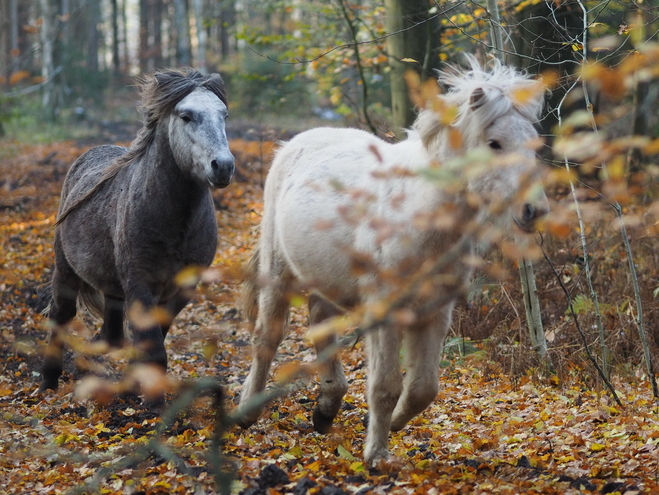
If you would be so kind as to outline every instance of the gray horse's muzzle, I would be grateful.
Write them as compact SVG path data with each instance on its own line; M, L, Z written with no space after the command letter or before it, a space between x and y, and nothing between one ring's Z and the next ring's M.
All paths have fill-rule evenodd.
M233 155L229 153L228 155L224 155L220 157L217 157L211 161L211 171L210 182L213 188L223 188L229 185L231 181L235 168L234 159Z

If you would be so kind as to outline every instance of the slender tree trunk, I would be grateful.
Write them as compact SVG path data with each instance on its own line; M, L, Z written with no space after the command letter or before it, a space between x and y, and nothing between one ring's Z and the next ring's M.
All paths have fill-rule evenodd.
M197 69L203 74L207 74L205 49L206 45L206 31L203 25L203 9L202 0L193 0L195 21L197 42Z
M432 69L437 68L439 61L439 28L437 22L429 20L429 3L425 0L385 0L386 18L386 30L390 35L387 39L387 51L389 57L393 119L394 127L400 130L411 125L416 117L416 112L410 99L404 76L406 70L414 70L421 73L423 77L434 77ZM403 59L411 59L415 62L403 62Z
M222 60L226 60L231 54L230 34L230 29L235 23L235 4L233 0L227 0L222 2L218 21L220 30L221 52Z
M18 68L18 58L20 54L19 41L19 30L18 0L10 0L10 52L11 68L8 74L9 75ZM9 77L7 79L9 82Z
M149 71L149 31L148 27L149 19L149 0L140 0L139 7L140 16L139 23L139 65L141 73L145 73Z
M162 34L162 25L164 5L162 0L151 0L151 21L150 25L153 42L152 50L153 54L153 61L154 69L158 69L164 67Z
M174 4L174 20L176 35L176 57L177 65L182 66L189 66L191 63L190 40L190 33L188 13L187 0L173 0Z
M87 52L87 67L90 72L99 72L99 34L98 25L101 19L101 14L99 2L93 1L88 4L89 12L89 26Z
M121 69L120 53L119 46L120 42L119 27L119 11L118 0L111 0L111 14L112 36L112 59L113 71L115 75L119 74Z
M42 77L45 83L42 92L42 107L44 111L45 118L48 120L53 120L55 116L55 100L54 87L52 79L54 70L53 55L53 36L52 21L54 17L54 9L52 8L50 0L40 0L40 4L42 16L41 33L41 38L42 62L41 71Z
M123 64L124 72L129 74L130 70L130 55L128 46L127 42L128 38L127 19L126 6L127 0L122 0L121 7L122 33L123 57Z

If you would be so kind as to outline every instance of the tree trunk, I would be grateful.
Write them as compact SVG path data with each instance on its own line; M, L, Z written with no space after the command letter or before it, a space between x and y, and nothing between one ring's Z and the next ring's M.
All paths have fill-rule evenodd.
M203 74L207 74L205 49L206 45L206 31L203 24L203 12L202 0L193 0L195 21L197 44L197 69Z
M160 69L164 67L162 34L162 24L163 16L162 16L164 8L163 0L151 0L151 17L150 15L151 20L150 27L151 35L150 37L153 41L152 49L153 65L153 69Z
M176 57L177 65L182 66L189 66L191 63L190 40L190 33L187 0L173 0L174 6L174 22L176 34Z
M121 7L122 30L123 52L123 64L124 70L127 74L130 70L130 56L128 47L127 42L128 38L127 19L126 6L127 0L122 0Z
M42 106L45 117L48 121L54 120L55 114L55 102L54 85L52 79L54 70L53 57L53 36L52 21L54 17L54 9L52 8L50 0L40 0L40 4L42 17L41 32L41 47L42 51L41 72L44 83L42 91Z
M87 67L90 72L99 72L99 36L98 25L101 19L101 15L100 6L98 2L93 1L89 3L89 22L87 62Z
M425 0L385 0L386 18L386 30L390 35L387 39L387 51L389 57L393 119L394 127L398 130L409 127L414 121L416 117L416 112L410 99L404 76L406 70L414 70L421 73L422 77L434 77L433 70L439 66L439 26L436 20L429 20L429 3ZM413 59L417 63L401 61L406 58Z
M11 67L7 75L10 76L18 67L18 58L20 54L19 41L19 23L18 4L18 0L10 0L10 53ZM7 77L7 81L9 82L9 77Z
M149 31L148 27L149 19L149 0L140 0L139 5L140 18L139 21L139 64L140 72L145 73L149 71L149 64L150 60L149 53Z
M119 74L121 69L120 52L119 47L120 43L119 26L119 11L118 0L111 0L111 14L112 36L112 61L113 71L115 75Z
M218 20L221 45L221 54L222 60L226 60L231 55L230 35L230 28L236 23L235 4L233 0L227 0L222 2Z

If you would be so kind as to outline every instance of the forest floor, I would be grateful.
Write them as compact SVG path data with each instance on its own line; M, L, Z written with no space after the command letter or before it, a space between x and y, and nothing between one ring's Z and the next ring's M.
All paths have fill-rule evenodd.
M484 341L475 343L477 353L448 355L441 376L441 391L433 405L401 431L390 435L391 460L373 469L361 461L365 430L365 369L362 342L342 352L350 389L331 434L315 434L310 421L316 391L313 380L298 387L296 391L271 403L260 420L246 431L232 426L224 435L222 452L231 462L232 492L246 495L375 493L380 494L659 493L659 429L657 402L638 367L612 380L623 406L585 376L594 374L568 362L559 376L540 372L535 368L513 372L483 353ZM198 398L162 430L162 419L135 396L121 395L102 404L80 397L86 367L102 368L112 380L120 377L126 362L113 356L82 361L69 354L59 392L38 393L40 356L47 334L45 318L40 314L39 287L48 282L53 263L53 229L61 184L68 166L90 143L63 142L34 146L4 141L0 147L0 476L0 493L198 493L217 493L210 456L216 408L211 397ZM237 307L242 267L254 245L261 208L262 183L274 143L261 133L261 139L231 139L238 169L233 185L215 193L220 240L214 264L220 276L200 289L194 301L178 317L168 337L169 376L184 383L211 376L223 382L226 410L232 410L249 365L249 334L241 322ZM300 308L293 311L291 330L278 355L273 375L293 362L313 362L311 346L305 341L306 315ZM501 309L505 302L491 304L502 314L518 314L511 320L491 322L492 309L461 307L452 336L462 335L455 328L477 320L491 329L519 324L523 306ZM76 327L79 334L94 334L98 324L84 317ZM547 317L556 329L564 324L564 306ZM124 136L112 130L107 139L122 140ZM485 316L469 317L468 310Z

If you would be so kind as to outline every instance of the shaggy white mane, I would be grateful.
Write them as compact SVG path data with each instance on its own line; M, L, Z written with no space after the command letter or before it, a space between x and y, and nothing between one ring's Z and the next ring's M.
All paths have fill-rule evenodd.
M438 73L438 81L449 89L446 93L438 96L450 106L457 106L458 114L452 125L460 131L467 145L473 144L480 134L498 118L514 108L526 119L533 123L539 120L543 107L545 90L541 82L511 67L506 66L495 59L489 63L487 69L482 67L474 56L467 54L468 70L454 65ZM421 111L413 127L429 151L434 151L439 144L440 135L444 129L434 111L426 109ZM483 97L476 106L472 101L472 95L482 91Z

